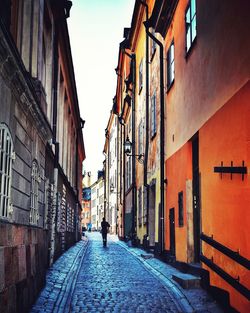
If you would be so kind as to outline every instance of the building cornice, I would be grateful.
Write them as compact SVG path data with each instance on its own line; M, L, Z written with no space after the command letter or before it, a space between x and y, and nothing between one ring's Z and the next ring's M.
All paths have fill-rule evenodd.
M46 116L43 111L40 104L36 94L35 87L29 74L26 70L22 60L10 35L3 25L0 20L0 73L3 77L5 82L13 92L16 99L23 109L24 113L32 118L43 141L45 142L52 137L52 131Z

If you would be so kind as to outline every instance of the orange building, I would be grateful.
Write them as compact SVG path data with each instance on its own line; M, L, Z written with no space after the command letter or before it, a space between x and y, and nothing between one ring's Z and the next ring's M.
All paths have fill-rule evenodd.
M230 305L241 312L250 312L250 280L249 269L250 243L247 239L250 226L249 212L250 202L249 194L250 188L248 165L250 160L249 145L250 127L248 121L250 114L249 98L250 94L250 44L248 31L250 27L250 3L246 1L199 1L191 0L169 1L156 1L149 25L164 38L165 77L164 81L165 101L165 122L166 129L165 152L165 180L166 184L165 203L165 248L169 256L180 262L201 264L209 273L211 285L226 291L225 295L229 295Z

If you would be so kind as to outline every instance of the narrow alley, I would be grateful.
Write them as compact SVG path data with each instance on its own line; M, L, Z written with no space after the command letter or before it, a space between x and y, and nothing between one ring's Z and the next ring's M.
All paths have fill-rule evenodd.
M210 312L217 313L222 312L214 301L200 288L186 291L172 281L170 277L176 270L170 266L154 258L141 258L147 254L140 249L129 247L124 242L118 241L116 236L109 236L108 245L105 249L102 245L100 232L88 233L85 238L67 251L57 260L48 272L46 284L30 313L63 312L121 312L132 313L139 312L143 313L152 312Z

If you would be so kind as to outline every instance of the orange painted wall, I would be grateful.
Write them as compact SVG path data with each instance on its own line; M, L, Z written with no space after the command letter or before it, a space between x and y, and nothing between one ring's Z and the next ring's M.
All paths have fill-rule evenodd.
M167 160L165 168L166 168L166 176L168 181L167 186L166 192L166 196L165 227L165 249L169 250L170 246L169 235L169 209L175 207L175 229L176 251L176 259L179 261L187 262L187 239L186 198L186 180L192 179L192 145L189 141L179 150L171 157ZM178 222L178 193L183 191L184 226L179 227Z
M170 43L174 38L175 50L175 80L173 86L166 95L167 113L167 124L168 130L166 136L166 152L168 157L178 151L216 111L220 108L246 83L250 76L250 40L245 39L249 37L250 22L249 13L249 1L240 1L240 6L237 1L233 0L224 1L212 0L207 1L201 0L196 0L197 12L197 38L188 56L186 58L185 45L185 11L189 0L179 0L173 19L165 39L165 52L169 47ZM171 140L174 134L175 140Z
M250 80L248 83L237 92L199 131L200 143L201 196L202 220L202 231L209 236L213 235L214 239L234 251L239 251L240 254L246 258L250 259L250 242L249 238L250 222L250 174L249 176L250 157ZM214 262L232 276L236 278L240 276L240 283L250 289L250 277L249 273L246 269L214 249L210 248L207 244L203 243L203 254L209 258L213 257ZM241 312L250 312L250 302L234 289L216 274L210 271L211 284L218 286L230 292L230 299L232 306ZM248 168L248 172L243 181L240 174L233 174L232 180L230 174L223 174L221 179L220 174L213 172L214 166L220 166L222 160L226 167L233 161L234 166L241 166L243 160Z

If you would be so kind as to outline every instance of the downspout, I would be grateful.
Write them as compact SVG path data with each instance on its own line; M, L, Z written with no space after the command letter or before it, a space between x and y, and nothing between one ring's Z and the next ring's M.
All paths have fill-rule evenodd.
M149 225L149 186L147 180L148 161L149 143L149 38L147 32L146 33L146 53L145 51L146 59L146 126L146 132L144 158L144 185L146 189L146 210L147 214L146 219L146 234L148 239ZM144 1L140 0L141 4L145 6L146 12L146 21L147 23L149 17L148 8L148 4Z
M53 177L54 183L54 189L52 205L51 224L50 252L50 267L53 263L55 251L56 223L58 211L58 174L59 152L59 144L56 140L57 132L57 105L58 93L57 95L58 89L58 38L57 21L55 21L55 31L54 36L53 55L54 62L53 81L53 115L52 136L52 141L55 146L54 169Z
M129 54L124 48L123 52L131 59L132 65L132 82L133 86L132 91L132 157L132 169L132 217L131 236L132 242L135 243L136 235L137 231L136 230L136 222L137 204L137 200L136 179L136 160L135 153L136 155L135 136L135 120L136 116L135 105L135 101L136 79L136 57L135 53L133 53Z
M132 63L132 69L133 73L132 79L133 83L132 108L132 151L133 158L131 155L132 159L132 192L133 204L132 219L133 217L132 224L132 242L134 239L134 244L136 244L136 239L137 231L136 227L137 227L136 223L137 213L137 199L136 178L136 156L135 158L136 150L136 146L135 142L136 142L135 138L136 136L135 131L135 127L136 123L135 122L136 118L135 101L136 81L136 56L133 52L131 61Z
M122 190L124 195L120 194L124 197L123 198L121 202L122 206L123 209L122 210L122 237L125 241L125 208L125 185L125 158L124 143L126 139L125 135L125 125L122 121L122 118L119 118L119 122L121 126L121 167L122 175L121 179L123 186ZM122 103L122 100L121 101Z
M164 173L164 165L165 135L165 127L164 98L164 63L163 65L164 57L164 49L163 45L153 34L149 32L149 28L147 24L147 23L144 22L145 27L147 35L159 46L160 50L160 201L161 199L160 208L160 235L161 239L160 246L160 252L162 253L164 250L165 245L164 242Z

